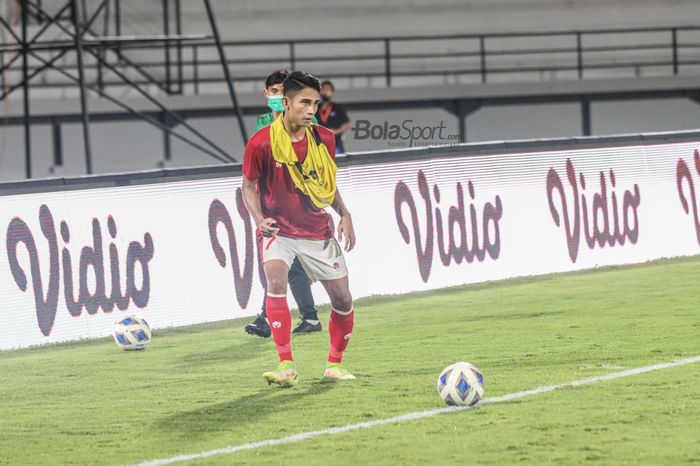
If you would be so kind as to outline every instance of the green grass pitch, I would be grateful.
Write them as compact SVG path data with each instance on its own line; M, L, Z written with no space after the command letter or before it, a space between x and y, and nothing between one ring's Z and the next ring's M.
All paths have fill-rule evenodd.
M292 338L300 376L299 384L291 390L265 386L260 375L277 364L273 343L244 334L242 327L249 319L154 332L150 348L141 352L122 352L108 339L0 353L0 464L49 464L122 465L236 445L440 407L435 380L443 367L462 359L474 363L486 377L486 398L700 354L700 257L695 257L636 266L504 281L400 296L365 299L357 302L356 328L344 362L359 378L342 384L322 381L327 348L327 308L322 313L324 332ZM203 459L191 464L380 465L435 464L700 464L700 364L688 365L428 418Z

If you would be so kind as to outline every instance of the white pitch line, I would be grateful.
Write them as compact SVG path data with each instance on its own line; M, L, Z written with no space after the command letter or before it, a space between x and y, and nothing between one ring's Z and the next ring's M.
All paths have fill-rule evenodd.
M245 450L252 450L282 444L294 443L321 436L341 434L361 429L431 417L442 414L456 412L472 408L472 407L447 407L409 413L398 416L314 431L304 432L285 437L225 447L194 454L181 455L168 458L151 460L141 463L136 466L160 466L179 462L195 460L220 455L233 453ZM544 386L496 397L485 399L473 407L484 405L511 401L532 395L549 392L564 388L587 385L674 367L700 362L700 355L693 357L626 370L577 380L559 384Z

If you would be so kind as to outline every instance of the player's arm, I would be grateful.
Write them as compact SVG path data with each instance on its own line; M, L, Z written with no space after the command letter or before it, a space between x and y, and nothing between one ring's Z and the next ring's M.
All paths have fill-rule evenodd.
M265 218L261 208L259 192L257 188L258 180L251 180L243 176L242 192L244 203L253 220L263 236L268 237L275 236L279 230L276 226L275 220L271 218Z
M340 221L338 227L338 239L341 243L343 240L343 236L345 236L345 251L348 252L354 248L356 242L356 238L352 221L352 217L349 210L343 200L339 190L336 190L335 198L331 206L338 214L340 217Z
M334 134L338 135L342 135L343 134L352 128L352 122L348 121L344 123L339 127L333 130L332 130Z

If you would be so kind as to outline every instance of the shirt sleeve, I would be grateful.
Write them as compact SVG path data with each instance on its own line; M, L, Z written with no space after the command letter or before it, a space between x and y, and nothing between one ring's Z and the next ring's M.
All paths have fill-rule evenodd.
M255 132L259 131L262 128L266 126L264 115L262 115L258 117L256 121Z
M260 176L262 172L262 163L263 159L260 148L258 146L253 140L249 140L244 152L242 172L246 179L251 180L257 180Z

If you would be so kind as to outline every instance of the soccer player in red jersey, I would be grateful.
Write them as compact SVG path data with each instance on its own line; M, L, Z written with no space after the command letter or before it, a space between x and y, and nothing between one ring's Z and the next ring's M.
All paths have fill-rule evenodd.
M246 146L243 165L243 196L246 206L257 226L262 261L268 284L267 313L280 362L276 370L262 374L265 381L283 386L295 385L298 377L290 346L291 318L286 298L289 269L296 255L312 281L320 281L328 293L332 306L329 325L330 341L329 357L324 376L328 378L350 380L355 378L341 363L353 329L354 313L343 249L334 236L330 215L323 208L331 206L341 218L336 232L347 253L355 246L355 235L351 215L336 186L335 136L329 129L311 123L320 102L320 83L315 77L298 70L289 74L284 83L284 113L270 125L255 133Z

